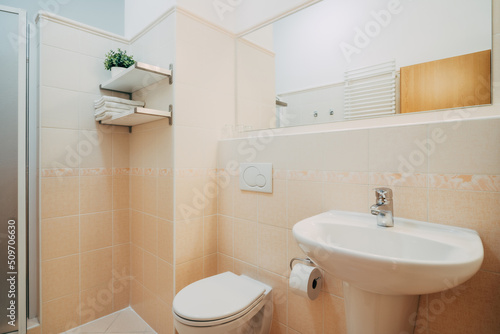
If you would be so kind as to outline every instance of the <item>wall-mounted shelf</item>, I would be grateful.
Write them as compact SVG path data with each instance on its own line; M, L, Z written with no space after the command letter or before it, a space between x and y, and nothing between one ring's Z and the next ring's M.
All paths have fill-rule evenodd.
M108 90L126 93L132 93L167 78L170 78L170 85L172 82L172 65L170 69L164 69L160 67L138 62L135 63L135 64L99 86L101 87L99 88Z
M171 104L169 107L169 111L164 111L139 107L135 108L133 112L119 115L107 120L100 121L101 124L110 125L126 126L129 127L163 119L168 117L170 125L172 124L172 110L173 108Z
M138 62L99 86L102 89L126 93L131 94L134 92L147 87L164 79L169 78L169 83L172 84L172 76L173 68L171 64L168 70L160 67ZM99 121L100 124L110 125L125 126L129 127L129 132L133 126L168 118L171 126L172 120L173 107L171 104L168 111L137 107L133 111L113 116L111 119Z

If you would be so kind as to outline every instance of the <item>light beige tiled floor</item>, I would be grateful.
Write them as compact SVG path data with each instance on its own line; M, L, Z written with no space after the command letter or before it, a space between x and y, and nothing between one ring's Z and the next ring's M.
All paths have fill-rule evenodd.
M68 334L79 334L90 333L94 334L98 333L115 334L153 334L155 333L153 329L129 307L120 311L94 321L66 332Z

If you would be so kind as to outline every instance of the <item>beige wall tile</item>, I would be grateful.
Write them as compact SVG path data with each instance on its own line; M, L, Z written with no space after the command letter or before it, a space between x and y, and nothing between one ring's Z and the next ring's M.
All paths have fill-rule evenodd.
M131 248L131 264L130 262L131 270L131 275L134 280L142 284L143 284L144 268L144 252L141 248L134 245L132 245Z
M119 210L117 211L113 211L113 245L116 245L130 242L130 214L129 210Z
M79 309L80 303L79 293L75 293L49 302L43 303L42 310L43 308L43 333L48 334L56 334L64 332L80 325L80 313Z
M482 268L491 271L500 272L500 231L498 227L500 212L500 193L481 192L442 190L437 190L431 189L429 192L429 221L431 222L457 226L473 229L477 231L482 239L485 255Z
M288 326L302 334L310 334L323 333L323 302L324 294L320 294L316 300L312 301L306 298L297 295L290 291L288 292Z
M323 212L322 193L322 185L321 183L305 181L288 181L288 197L287 201L288 213L288 228L292 228L295 224L301 220Z
M273 182L273 194L258 194L258 222L280 227L287 227L287 186L285 180L275 180Z
M113 183L113 210L126 209L130 207L130 176L126 175L114 175L112 179Z
M85 252L97 249L108 247L112 245L112 212L105 212L96 214L80 215L80 248L81 252Z
M213 254L217 252L217 214L212 216L205 216L204 219L204 248L203 255L205 256Z
M271 329L270 334L286 334L287 332L287 327L283 324L276 321L273 321L271 325Z
M129 307L130 303L130 299L131 281L129 277L125 279L117 280L113 281L113 294L114 298L113 303L113 311L117 311Z
M237 181L235 177L231 177L228 173L221 172L219 177L218 202L218 212L220 215L233 216L234 214L234 199L235 185Z
M325 272L323 272L324 281L323 282L322 290L326 292L327 293L343 298L344 295L343 290L343 281Z
M204 256L203 261L204 261L203 266L203 276L204 278L212 276L217 274L218 264L217 257L217 253L213 253L213 254L206 256Z
M254 265L258 265L258 240L258 224L253 222L241 220L237 219L234 223L234 256L235 258L249 263Z
M258 214L258 194L255 192L241 190L239 184L235 184L236 188L233 193L234 199L234 217L251 221L257 222Z
M311 148L318 147L318 142L321 142L322 135L314 134L307 134L305 135L289 136L285 138L287 143L285 151L287 163L287 170L324 170L324 158L321 149L316 150Z
M209 169L206 176L204 180L203 193L207 201L207 202L204 208L204 216L216 215L218 208L218 188L217 171L214 169Z
M290 260L296 257L300 258L304 258L305 257L305 253L301 250L298 244L293 235L292 230L288 230L287 233L287 259ZM290 269L288 265L288 274L290 273Z
M144 252L144 259L143 257L144 265L144 285L147 290L156 295L158 292L158 258L155 256L147 252Z
M259 268L259 275L258 280L272 287L273 289L273 317L274 321L278 321L286 324L288 320L287 314L288 288L288 280L287 278L270 272Z
M144 190L143 194L144 198L144 212L153 215L157 215L158 211L158 200L157 202L158 194L158 180L156 176L145 176L144 179Z
M436 144L434 152L430 155L429 162L429 173L470 174L500 174L500 149L498 144L500 141L500 133L498 129L500 126L500 119L492 119L487 121L480 120L433 124L429 125L429 132L440 134L442 143Z
M129 148L130 142L129 137L130 139L130 134L116 133L112 135L112 150L113 154L112 159L112 166L115 168L126 168L130 167L130 155Z
M84 290L89 289L104 284L110 284L112 277L112 247L84 253L81 254L81 289Z
M223 273L229 271L234 272L234 259L219 252L218 254L217 252L218 258L218 273Z
M322 143L321 148L320 154L324 157L324 168L327 170L342 172L363 172L368 171L368 148L369 144L368 137L368 131L364 130L358 131L345 131L326 133L321 135L317 134L318 139L317 143Z
M426 188L395 187L393 189L393 194L394 216L398 217L423 221L427 221L428 189ZM376 202L374 192L370 197L370 203L374 204Z
M173 221L173 206L174 198L173 193L174 195L173 188L173 176L158 176L158 216L163 219Z
M78 141L79 154L81 158L80 168L112 168L112 133L107 133L98 128L98 131L83 130L79 131L79 143Z
M176 293L186 286L190 284L203 278L203 257L195 260L183 263L184 264L176 265L175 270L175 287Z
M42 282L50 282L50 284L42 284L42 301L44 302L68 295L76 293L79 291L79 270L80 264L78 255L65 257L43 262L42 265Z
M479 271L472 279L460 286L442 293L438 293L429 295L429 329L443 334L460 334L477 333L492 334L497 333L500 329L500 319L497 314L500 314L500 291L498 288L500 285L500 274Z
M117 279L130 276L130 244L122 244L117 246L113 246L112 251L112 257L113 267L112 265L113 273L113 279Z
M159 314L161 314L161 316L159 316L157 333L169 333L173 332L173 319L172 308L170 303L165 303L160 300L159 303Z
M82 307L81 308L81 323L84 324L89 322L100 318L110 314L113 312L113 297L112 288L111 284L105 284L93 288L81 291L80 297Z
M422 150L419 144L427 141L427 125L414 125L412 126L405 126L369 129L369 171L374 172L398 172L402 173L415 172L423 173L427 172L428 162L428 155L427 150ZM406 166L410 164L411 167Z
M234 268L233 272L237 275L245 275L254 279L259 280L259 270L258 266L252 265L248 263L235 259L234 260Z
M143 211L144 205L144 176L130 175L130 208L139 211Z
M162 300L164 302L170 305L173 299L173 292L174 286L173 288L174 276L173 278L174 273L172 265L160 259L158 261L158 277L159 281L158 288L158 295Z
M130 305L136 313L141 314L143 313L144 297L144 287L139 282L134 279L132 281L130 293L131 294L130 299Z
M258 224L258 251L259 267L266 269L280 275L286 275L288 269L287 252L287 230L282 228L278 228L262 224Z
M41 99L40 97L41 107L40 118L41 126L45 128L78 129L78 107L75 103L79 97L79 93L74 91L49 87L41 87Z
M160 258L166 261L171 264L173 264L173 250L174 246L173 237L173 223L162 219L160 219L158 225L158 254Z
M233 232L234 228L234 224L232 219L224 216L218 215L218 252L222 253L229 256L233 256L233 241L234 236Z
M177 221L186 220L191 220L197 218L203 217L204 209L208 203L207 199L203 196L203 176L192 176L194 177L176 178L175 199L175 204L176 208L175 213L175 218Z
M79 153L79 146L78 131L76 130L49 128L41 128L41 145L40 150L41 168L78 168L82 159Z
M79 216L71 216L69 217L48 219L42 220L41 225L42 229L41 244L42 261L74 254L79 252Z
M141 315L146 323L151 326L154 330L158 330L159 306L159 299L152 292L145 288L144 293L144 302L143 315Z
M203 218L195 219L176 223L175 236L176 260L176 264L180 264L203 257Z
M106 176L89 176L80 178L80 212L81 214L97 212L108 211L112 210L112 177Z
M131 236L131 240L132 244L139 247L143 247L144 237L144 214L140 212L134 210L130 210L130 224L131 228L130 230Z
M344 300L335 296L326 293L322 293L324 300L324 333L339 334L347 334L346 324L345 311Z
M42 218L49 218L75 215L79 213L79 177L58 177L56 178L42 178L41 183L41 214Z
M324 211L334 210L349 211L365 213L369 210L368 194L369 186L367 185L332 183L325 183L323 188L324 192Z
M143 247L145 251L149 252L156 256L158 253L158 218L156 217L145 214L144 217L143 233L144 237Z

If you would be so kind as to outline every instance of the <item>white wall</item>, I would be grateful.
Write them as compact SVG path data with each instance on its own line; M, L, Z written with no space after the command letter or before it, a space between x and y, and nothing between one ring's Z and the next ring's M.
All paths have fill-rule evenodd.
M0 5L4 5L12 7L25 9L27 12L28 23L34 24L37 12L41 10L53 13L85 24L111 32L116 34L123 35L124 31L124 0L108 0L104 1L100 0L41 0L37 1L29 0L0 0Z
M353 0L347 1L325 0L298 13L281 20L274 24L274 35L277 70L277 92L280 93L343 81L343 73L348 68L356 68L379 63L394 58L398 67L485 50L491 48L491 0L421 0L417 1L403 0ZM356 29L364 31L375 21L372 12L387 11L388 7L397 3L395 14L383 22L386 26L378 25L380 31L373 30L373 37L368 37L368 41L362 39ZM358 49L358 53L354 53L348 57L344 56L341 46L348 48L347 44Z

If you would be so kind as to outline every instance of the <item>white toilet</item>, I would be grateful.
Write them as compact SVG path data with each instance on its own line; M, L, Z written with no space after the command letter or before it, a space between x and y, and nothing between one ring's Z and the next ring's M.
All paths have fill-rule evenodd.
M239 276L231 272L227 272L200 280L187 286L176 295L173 302L174 325L179 334L269 334L271 326L273 310L272 301L272 288L260 282L243 275Z

